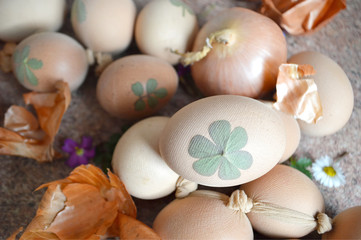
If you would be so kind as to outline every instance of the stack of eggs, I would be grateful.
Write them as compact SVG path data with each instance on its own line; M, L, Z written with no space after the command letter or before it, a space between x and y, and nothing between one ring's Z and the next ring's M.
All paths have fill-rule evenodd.
M134 28L136 44L142 53L121 57L110 64L100 75L96 88L97 99L106 112L113 116L130 120L145 118L132 126L120 139L114 152L112 163L113 169L123 182L132 196L143 199L157 199L168 195L175 190L183 192L159 213L154 223L154 229L163 239L221 239L226 238L253 239L253 228L268 237L295 238L304 236L316 229L322 232L329 228L330 220L324 216L324 200L316 185L303 174L287 166L279 164L288 159L296 150L302 133L315 136L324 136L336 132L346 124L353 110L353 95L351 85L345 73L335 62L320 53L304 52L291 57L287 62L297 64L311 64L317 72L314 77L322 104L323 118L315 124L298 121L292 116L274 109L271 103L257 100L273 91L275 87L279 66L287 61L286 41L280 28L268 18L246 9L234 8L227 10L208 22L199 31L196 17L191 8L179 0L151 0L136 17L136 7L132 0L75 0L72 6L71 21L75 34L88 51L74 39L64 34L52 32L32 33L39 31L55 31L60 28L65 4L65 0L32 1L31 7L36 8L36 4L49 4L59 12L35 15L40 19L32 19L49 25L31 22L31 28L24 23L30 23L25 14L23 19L14 18L7 22L10 27L0 30L0 40L20 41L13 56L13 70L19 82L27 88L36 91L51 91L56 80L62 79L67 82L72 90L76 90L86 78L89 61L89 50L95 57L105 53L115 56L125 51L131 42ZM202 93L207 96L186 106L170 117L150 117L167 104L178 88L178 77L173 65L180 61L193 63L191 69L193 79ZM195 191L197 184L217 188L242 185L230 197L216 191ZM0 1L0 12L22 5L27 1ZM8 32L11 27L21 25L28 31ZM190 49L195 53L179 56Z

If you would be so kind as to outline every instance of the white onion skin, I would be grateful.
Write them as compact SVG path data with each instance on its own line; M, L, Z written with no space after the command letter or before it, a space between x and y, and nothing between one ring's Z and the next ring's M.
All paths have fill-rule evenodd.
M228 94L241 95L254 98L261 97L275 88L278 72L278 67L287 61L287 46L286 41L281 29L270 19L250 10L242 8L236 7L224 11L219 15L205 24L198 33L193 46L193 52L201 50L210 34L221 30L228 29L232 30L232 36L230 42L226 45L219 43L212 44L212 48L206 57L198 62L194 63L191 68L193 78L197 86L203 94L208 96L213 95Z

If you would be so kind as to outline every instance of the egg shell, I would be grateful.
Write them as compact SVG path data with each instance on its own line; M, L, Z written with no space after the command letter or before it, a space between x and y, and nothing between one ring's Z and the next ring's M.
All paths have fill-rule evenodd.
M288 61L289 63L302 64L311 64L317 73L313 77L317 87L323 110L323 117L315 124L310 124L300 120L298 121L301 129L301 132L307 135L320 137L332 134L343 128L348 121L352 113L354 102L354 97L351 84L347 76L343 70L338 64L328 57L320 53L308 51L299 53L291 57Z
M129 45L132 39L134 30L134 25L136 14L136 6L132 0L104 0L100 1L96 0L74 0L72 7L71 21L73 29L76 35L80 40L83 43L90 49L97 52L119 53L125 50Z
M149 116L155 113L165 105L172 97L175 93L178 85L178 76L173 66L164 60L152 56L142 55L130 55L119 59L110 64L101 75L98 81L96 89L97 98L102 107L110 114L116 117L124 119L137 119Z
M271 169L278 163L284 152L286 140L283 123L278 114L257 100L245 97L233 95L220 95L201 99L186 106L172 116L164 130L160 139L160 151L163 158L173 170L186 179L203 185L221 187L238 185L260 177ZM217 159L209 160L209 156L218 156ZM226 146L224 144L230 139Z
M286 144L284 153L279 162L280 163L281 163L289 159L296 150L299 144L301 136L300 128L298 123L296 119L291 115L277 110L273 108L273 102L265 101L261 101L264 103L269 107L273 109L276 113L280 115L281 119L283 120L286 136Z
M55 89L54 85L57 80L62 80L68 83L71 91L75 90L84 82L88 69L88 60L84 49L76 40L64 34L55 32L45 32L41 33L33 34L19 43L16 48L12 60L12 65L14 73L19 82L26 88L30 90L41 92L53 91Z
M361 206L356 206L345 210L337 215L333 220L332 229L332 230L322 235L322 239L326 240L347 239L361 239Z
M176 187L176 183L179 176L171 170L161 157L159 151L159 146L158 144L160 135L170 117L159 117L150 117L136 123L124 133L118 142L115 148L112 161L112 166L114 171L126 186L127 190L132 196L142 199L157 199L168 195L174 191Z
M289 166L278 164L273 169L263 176L251 182L242 185L241 188L251 199L261 202L265 202L269 204L273 204L300 212L314 217L318 212L324 212L324 200L322 195L316 185L303 173ZM272 217L266 213L256 213L251 211L247 215L254 229L260 233L268 237L283 238L298 238L306 235L315 230L311 227L294 223L288 220L284 221L276 217Z
M66 0L0 0L0 40L11 42L11 41L18 42L34 33L48 31L57 31L62 26L65 13L66 4Z
M153 225L153 229L159 234L162 239L253 239L253 233L251 225L245 214L240 211L238 211L227 208L224 200L215 198L194 196L191 195L185 198L175 200L162 209L155 219Z
M135 37L137 45L143 53L159 57L168 61L169 63L174 64L178 63L180 56L172 52L172 50L177 50L182 53L188 51L191 47L194 39L198 30L198 25L196 16L189 6L179 0L153 0L148 3L140 12L137 18L135 30Z

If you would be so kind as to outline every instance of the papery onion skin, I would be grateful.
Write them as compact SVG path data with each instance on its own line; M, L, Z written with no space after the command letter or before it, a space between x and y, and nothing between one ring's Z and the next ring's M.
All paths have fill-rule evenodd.
M193 46L193 51L200 51L205 44L207 38L212 33L229 28L231 37L228 44L216 43L212 44L212 49L205 58L193 64L191 69L193 78L197 86L203 94L208 96L213 95L228 94L241 95L254 98L260 97L271 91L275 88L279 65L287 61L287 46L286 41L281 29L270 19L250 10L242 8L236 7L224 11L219 15L205 24L200 31L197 36Z

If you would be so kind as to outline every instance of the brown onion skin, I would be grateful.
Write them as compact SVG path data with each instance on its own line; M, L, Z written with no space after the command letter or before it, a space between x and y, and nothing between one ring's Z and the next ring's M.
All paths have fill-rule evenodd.
M233 29L232 38L228 45L217 43L212 44L212 49L205 58L193 64L191 68L192 76L197 86L203 94L208 96L213 95L229 94L240 95L255 98L261 97L275 88L278 72L278 67L287 61L287 44L282 31L277 24L270 19L254 11L238 7L235 7L224 11L216 17L208 22L202 27L195 40L193 47L193 51L200 51L205 44L206 39L211 33L225 29Z

